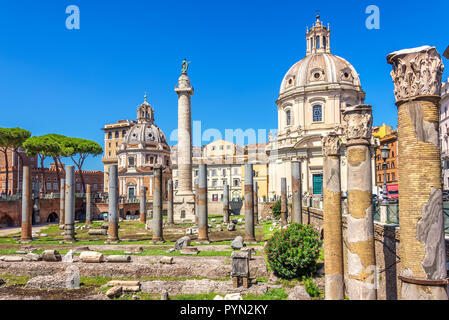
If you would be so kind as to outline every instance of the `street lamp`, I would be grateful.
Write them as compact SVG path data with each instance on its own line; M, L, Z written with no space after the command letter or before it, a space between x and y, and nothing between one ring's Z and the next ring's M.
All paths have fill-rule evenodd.
M387 165L386 161L389 157L390 151L390 147L389 149L387 145L384 145L381 149L381 156L384 162L383 165L384 174L383 185L383 197L382 201L384 205L385 204L387 203L387 191L386 172Z

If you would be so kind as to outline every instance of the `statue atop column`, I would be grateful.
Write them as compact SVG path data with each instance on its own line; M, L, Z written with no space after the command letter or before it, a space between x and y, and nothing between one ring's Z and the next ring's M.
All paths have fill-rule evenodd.
M185 74L187 74L187 71L189 66L191 62L187 62L187 61L185 58L182 63L182 72L180 73Z

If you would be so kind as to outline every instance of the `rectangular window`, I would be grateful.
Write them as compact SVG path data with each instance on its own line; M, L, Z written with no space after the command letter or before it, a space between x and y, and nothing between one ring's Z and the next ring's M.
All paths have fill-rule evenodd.
M322 188L323 174L314 174L313 177L313 194L321 195L322 193Z
M320 106L313 106L313 122L321 122L322 120L322 107Z

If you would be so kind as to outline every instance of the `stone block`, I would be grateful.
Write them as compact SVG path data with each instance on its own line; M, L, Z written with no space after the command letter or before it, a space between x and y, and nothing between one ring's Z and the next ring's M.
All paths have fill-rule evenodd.
M92 251L85 251L80 254L80 258L82 262L87 263L100 263L105 261L103 254L98 252Z
M61 256L59 252L55 250L45 250L42 254L42 260L48 262L57 262L62 260Z

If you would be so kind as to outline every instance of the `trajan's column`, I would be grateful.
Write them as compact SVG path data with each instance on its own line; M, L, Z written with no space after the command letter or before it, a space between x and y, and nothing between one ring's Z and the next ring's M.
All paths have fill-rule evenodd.
M195 221L195 196L192 190L192 151L191 108L191 97L194 93L194 89L191 85L190 80L187 74L189 63L184 59L182 66L182 73L178 80L178 84L174 91L178 94L178 175L178 190L175 196L175 209L174 207L175 221L183 218Z
M401 281L400 298L404 300L431 300L448 299L447 286L446 255L444 227L439 134L439 105L443 64L440 56L434 47L426 46L394 52L387 56L387 61L394 66L391 74L395 87L396 104L398 108L398 131L399 191L400 255L401 259L399 277Z

